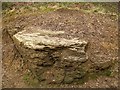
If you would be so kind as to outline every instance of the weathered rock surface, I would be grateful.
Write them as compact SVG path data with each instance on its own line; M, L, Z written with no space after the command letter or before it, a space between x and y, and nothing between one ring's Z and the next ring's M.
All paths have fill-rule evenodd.
M85 71L80 72L81 68L81 63L83 63L87 61L87 58L85 50L86 48L87 42L82 40L75 39L71 39L61 38L57 35L61 34L62 35L66 33L62 31L50 31L37 29L37 30L32 32L24 30L24 31L19 32L13 36L13 39L16 46L20 53L26 61L30 62L30 66L29 68L40 81L45 81L49 83L60 83L64 82L65 83L69 83L73 82L75 78L81 78L83 74L84 77L84 75Z

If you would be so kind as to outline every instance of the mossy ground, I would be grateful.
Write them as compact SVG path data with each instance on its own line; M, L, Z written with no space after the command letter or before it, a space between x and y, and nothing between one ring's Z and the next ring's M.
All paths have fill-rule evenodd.
M88 81L91 80L96 80L98 77L103 76L112 77L111 74L112 73L110 68L106 69L93 72L87 73L86 73L84 77L83 75L83 77L79 79L75 79L74 82L68 84L71 85L82 85ZM38 79L33 75L31 75L33 74L29 72L25 74L24 73L23 79L28 86L35 87L40 87L42 85L43 88L46 87L53 85L51 86L55 87L62 87L62 83L60 84L51 84L47 85L46 83L40 83ZM67 83L66 85L68 85Z
M85 12L92 13L96 12L97 13L109 14L113 15L117 15L118 13L118 3L96 3L98 2L94 3L80 3L64 2L60 3L56 2L52 3L29 3L31 4L27 3L22 3L24 4L17 3L6 2L2 3L2 9L3 9L2 13L4 14L3 16L9 15L8 16L8 17L13 15L17 15L18 14L20 16L24 15L25 13L30 14L28 13L37 12L35 11L43 13L53 11L57 9L63 8L72 9L81 10Z
M39 82L35 77L34 79L32 75L31 77L31 73L26 73L25 75L24 73L23 79L24 81L28 86L37 87L39 86Z

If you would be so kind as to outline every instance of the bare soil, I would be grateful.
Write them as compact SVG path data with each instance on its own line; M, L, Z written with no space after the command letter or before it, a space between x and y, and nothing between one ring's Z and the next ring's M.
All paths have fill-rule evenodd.
M21 68L21 64L22 64L20 56L15 49L13 42L7 31L9 29L20 28L18 29L23 30L23 28L27 28L29 26L33 26L42 28L47 30L60 31L62 30L66 32L66 35L60 37L71 38L77 38L82 39L86 41L88 41L87 53L90 61L91 62L96 66L100 66L100 63L105 63L105 65L106 65L108 61L112 61L116 64L113 67L113 73L110 77L102 76L94 80L90 80L87 82L81 85L65 85L60 87L83 87L81 88L87 87L96 88L101 87L99 88L112 87L117 87L118 78L117 76L118 64L117 66L118 58L118 26L117 17L112 15L101 14L97 13L89 13L78 10L60 9L58 10L43 14L32 15L21 17L14 18L8 25L4 25L4 21L3 24L3 66L4 72L3 83L3 87L21 87L19 88L31 87L26 84L23 78L25 73L28 72L26 64L23 68Z

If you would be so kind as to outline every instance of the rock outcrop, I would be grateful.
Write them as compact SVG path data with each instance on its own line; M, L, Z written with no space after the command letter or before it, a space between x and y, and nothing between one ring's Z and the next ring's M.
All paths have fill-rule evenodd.
M58 37L65 34L65 32L63 31L50 31L37 29L37 30L31 32L27 30L22 31L17 33L14 35L13 34L13 39L17 49L18 49L25 61L29 62L29 68L32 72L36 78L38 78L39 81L45 81L48 83L71 83L75 81L73 80L79 79L85 75L86 73L86 72L81 66L81 64L87 61L86 50L85 51L87 43L86 41L75 39L77 38L69 39Z

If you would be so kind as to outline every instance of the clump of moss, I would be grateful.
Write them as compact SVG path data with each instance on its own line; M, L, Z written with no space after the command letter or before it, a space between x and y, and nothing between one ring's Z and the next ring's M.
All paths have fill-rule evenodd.
M110 76L111 74L111 70L109 69L104 69L106 70L102 70L98 72L98 76L102 75L103 76Z
M24 75L23 78L24 82L28 85L34 87L40 86L39 85L39 81L31 76L30 77L30 73L28 73Z
M75 80L76 84L83 84L89 80L94 80L98 78L100 76L105 76L110 77L112 72L111 73L111 69L109 68L102 70L98 70L94 72L88 72L85 76L80 79L77 79Z

